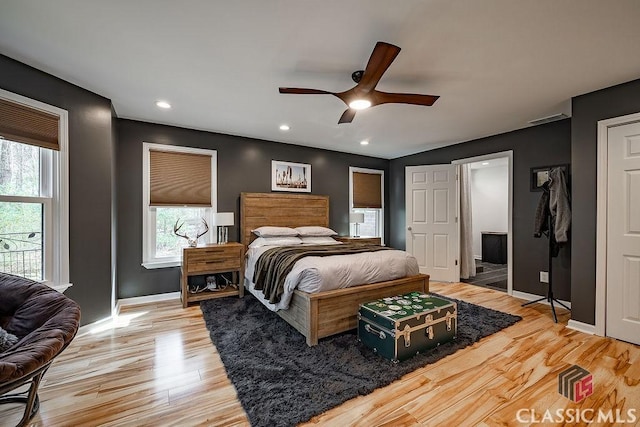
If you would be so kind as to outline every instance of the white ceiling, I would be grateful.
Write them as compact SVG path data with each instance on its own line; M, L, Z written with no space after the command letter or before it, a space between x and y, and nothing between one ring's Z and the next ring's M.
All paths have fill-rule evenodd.
M0 52L111 99L119 117L387 158L395 157L530 126L527 121L559 113L570 115L570 97L640 78L640 0L283 0L178 0L0 0ZM336 124L345 107L339 99L326 95L279 95L278 86L314 88L337 92L352 88L351 72L364 68L377 40L398 45L403 49L378 84L378 90L441 95L432 107L386 104L358 113L352 124ZM172 110L159 110L154 103L161 98L173 104ZM282 122L291 125L291 131L284 133L278 128ZM368 147L358 144L363 139L370 140Z

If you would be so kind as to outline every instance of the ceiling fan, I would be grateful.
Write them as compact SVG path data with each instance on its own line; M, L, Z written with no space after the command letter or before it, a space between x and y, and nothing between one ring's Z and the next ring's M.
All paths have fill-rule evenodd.
M339 124L352 122L357 110L363 109L386 103L399 103L429 106L433 105L440 96L400 93L390 93L374 90L382 76L400 52L400 47L384 42L378 41L370 57L365 70L358 70L351 74L356 86L344 92L335 93L316 89L279 87L280 94L328 94L336 96L346 104L349 108L343 113L338 122Z

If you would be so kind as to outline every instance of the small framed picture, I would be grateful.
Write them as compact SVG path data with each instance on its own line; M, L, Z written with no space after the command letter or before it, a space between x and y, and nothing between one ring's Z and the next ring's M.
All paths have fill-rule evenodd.
M311 192L311 164L306 164L294 163L282 161L272 160L272 191L305 192Z

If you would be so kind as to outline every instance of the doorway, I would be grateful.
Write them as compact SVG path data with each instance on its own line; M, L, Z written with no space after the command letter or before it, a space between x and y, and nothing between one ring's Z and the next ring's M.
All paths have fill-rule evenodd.
M460 196L459 185L451 183L451 176L458 175L457 170L463 165L479 162L482 167L490 166L480 163L496 161L495 166L506 167L507 174L503 179L502 186L506 183L507 191L506 217L507 221L506 234L506 290L509 295L513 293L512 274L512 212L513 190L513 151L506 151L475 157L456 160L448 165L411 166L405 168L406 204L405 208L406 222L406 249L418 259L422 272L429 273L434 281L460 282L460 249L461 245L460 220ZM473 251L482 261L482 231L495 231L496 226L487 226L487 230L474 227L478 232L479 251ZM500 226L500 231L504 240L504 227Z
M507 241L508 235L509 169L509 161L508 156L466 163L469 176L469 182L472 231L470 240L475 262L475 271L470 273L468 278L461 277L459 281L501 291L507 292L508 283ZM461 240L466 237L461 232ZM461 217L465 214L461 212Z

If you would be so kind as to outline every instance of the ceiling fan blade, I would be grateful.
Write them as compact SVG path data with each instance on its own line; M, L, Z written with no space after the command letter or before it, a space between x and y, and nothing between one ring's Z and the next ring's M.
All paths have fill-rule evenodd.
M292 88L280 87L279 89L279 93L284 94L328 94L335 95L331 92L315 89L299 88Z
M387 43L378 41L370 57L361 79L357 86L367 92L373 90L382 76L394 60L399 53L401 49L397 46Z
M373 106L386 103L400 103L417 105L430 106L434 104L439 97L440 96L418 94L396 93L391 93L376 91L370 94L370 99Z
M348 109L344 111L344 112L340 118L338 124L347 123L351 123L354 118L356 113L355 109L348 108Z

